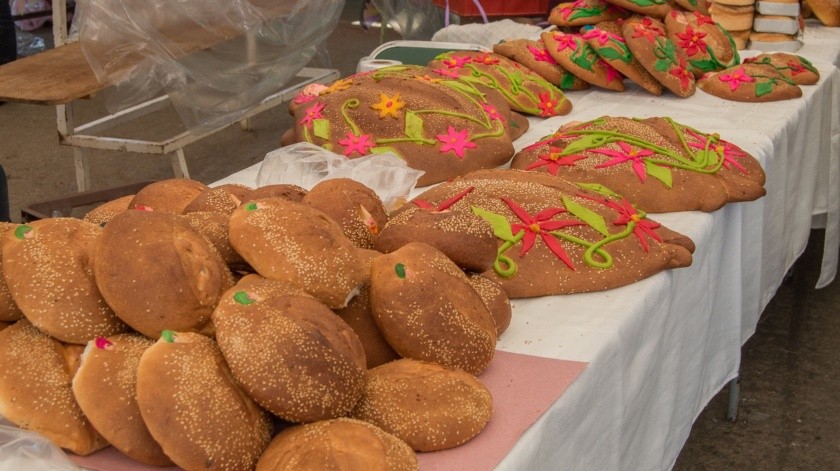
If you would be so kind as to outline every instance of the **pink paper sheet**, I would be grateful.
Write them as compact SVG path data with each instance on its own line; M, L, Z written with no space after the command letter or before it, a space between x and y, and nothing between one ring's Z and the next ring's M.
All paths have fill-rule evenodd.
M510 450L524 431L534 423L562 394L584 369L588 363L568 361L497 351L491 364L479 378L492 393L494 404L493 416L487 427L476 437L462 446L438 452L418 454L421 471L466 470L477 471L493 469ZM111 446L86 457L70 455L72 461L80 466L97 471L143 471L180 469L175 467L161 468L144 465L127 457Z

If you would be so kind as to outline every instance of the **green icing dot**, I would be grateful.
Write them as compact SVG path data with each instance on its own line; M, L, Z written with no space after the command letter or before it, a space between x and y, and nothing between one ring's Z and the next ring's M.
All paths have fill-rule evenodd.
M19 239L23 239L25 238L25 234L33 230L31 226L25 225L19 225L15 230L15 236Z
M250 211L254 211L258 209L257 203L255 202L250 202L245 205L245 210Z
M175 340L175 332L174 332L170 330L163 330L161 333L161 338L167 342L172 344Z
M406 268L404 264L400 263L399 263L395 265L395 271L398 277L401 278L405 278L406 276Z
M234 300L238 303L242 305L248 305L253 304L255 300L249 297L249 295L244 291L239 291L234 294Z

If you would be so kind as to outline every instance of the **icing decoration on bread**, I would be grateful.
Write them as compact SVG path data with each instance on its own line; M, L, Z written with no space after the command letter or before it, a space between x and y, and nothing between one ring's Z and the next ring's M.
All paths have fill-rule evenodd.
M547 50L542 40L517 39L513 40L507 40L494 45L493 51L531 69L551 83L565 90L582 90L589 87L588 83L560 66Z
M176 337L176 333L170 330L163 330L161 333L161 339L168 343L172 343L175 342Z
M802 91L795 82L778 71L771 64L745 63L720 71L706 74L699 80L698 85L705 92L718 97L734 101L755 102L762 102L777 101L802 97Z
M561 66L590 83L602 88L619 91L624 91L621 74L616 71L611 65L602 59L582 36L574 34L569 34L555 31L543 33L541 36L549 52Z
M601 184L620 193L635 205L649 212L662 212L692 210L714 211L727 202L749 201L764 195L764 174L758 162L741 149L713 134L706 134L667 118L652 118L645 120L610 117L604 117L560 129L552 136L525 148L512 161L511 168L540 172L577 182Z
M662 86L639 62L630 51L621 32L621 20L602 22L595 25L584 26L581 30L582 36L601 58L625 76L649 92L657 96L662 94Z
M699 76L706 72L723 69L741 62L734 41L727 31L714 22L710 17L697 12L688 13L673 10L665 18L664 23L667 36L676 46L684 52L695 75Z
M666 37L663 22L647 17L643 18L634 17L625 21L622 25L622 33L630 50L646 70L664 86L680 97L691 96L695 90L695 77L688 69L689 65L684 51L677 48L673 42Z
M28 225L20 225L15 228L14 233L15 237L22 240L22 239L34 237L34 235L32 227Z
M672 8L671 4L666 0L607 0L612 4L629 11L659 19L664 18Z
M107 350L112 348L113 346L113 342L112 342L106 338L102 337L97 337L94 342L95 346L99 349L103 349Z
M614 4L601 0L576 0L573 2L566 2L556 5L549 13L548 22L554 25L566 27L593 24L602 21L608 21L627 17L630 12Z
M799 55L778 52L770 54L764 54L743 60L744 63L763 64L772 66L779 72L799 85L811 85L817 83L820 77L819 72L810 61Z
M241 305L249 305L257 301L250 295L245 291L237 291L233 297L234 301Z

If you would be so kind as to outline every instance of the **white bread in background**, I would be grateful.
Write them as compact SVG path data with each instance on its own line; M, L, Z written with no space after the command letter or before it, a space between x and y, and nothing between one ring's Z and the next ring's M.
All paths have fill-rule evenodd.
M754 6L757 0L713 0L712 5L718 4L716 5L737 6ZM710 9L711 12L711 6Z
M714 21L718 23L724 28L729 31L738 31L749 30L753 28L754 6L750 5L744 6L738 6L726 5L715 2L710 8L710 15Z
M800 30L798 18L794 18L785 16L779 16L775 15L771 16L765 15L755 15L753 22L753 30L757 32L776 33L793 35L797 34Z
M826 26L836 27L840 26L840 0L805 0L815 16Z
M765 51L790 52L794 52L802 47L802 42L794 35L789 35L777 33L770 33L754 32L750 34L750 49Z
M798 17L801 10L799 3L792 3L784 1L774 0L771 1L763 0L756 3L756 13L763 15L777 15L791 17Z

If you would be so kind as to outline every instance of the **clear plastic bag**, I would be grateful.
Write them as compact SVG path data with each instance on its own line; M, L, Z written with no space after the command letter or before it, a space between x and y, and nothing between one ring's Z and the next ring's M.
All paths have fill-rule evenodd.
M116 85L105 91L105 102L111 112L137 104L166 92L185 125L191 129L209 129L236 121L248 110L276 92L315 56L318 45L331 34L337 23L345 0L79 0L81 20L79 37L82 51L100 82Z
M20 429L0 417L0 471L82 471L79 467L74 464L62 450L54 445L44 437L38 434Z
M435 6L431 0L372 0L372 3L382 16L404 39L417 40L430 40L435 33L445 25L445 19L444 10Z
M363 184L375 191L390 212L406 202L418 179L425 172L408 167L404 160L391 153L375 154L359 158L350 159L309 143L303 142L280 148L267 154L260 167L257 177L257 185L262 186L281 183L298 185L308 190L321 181L334 178L350 178Z

